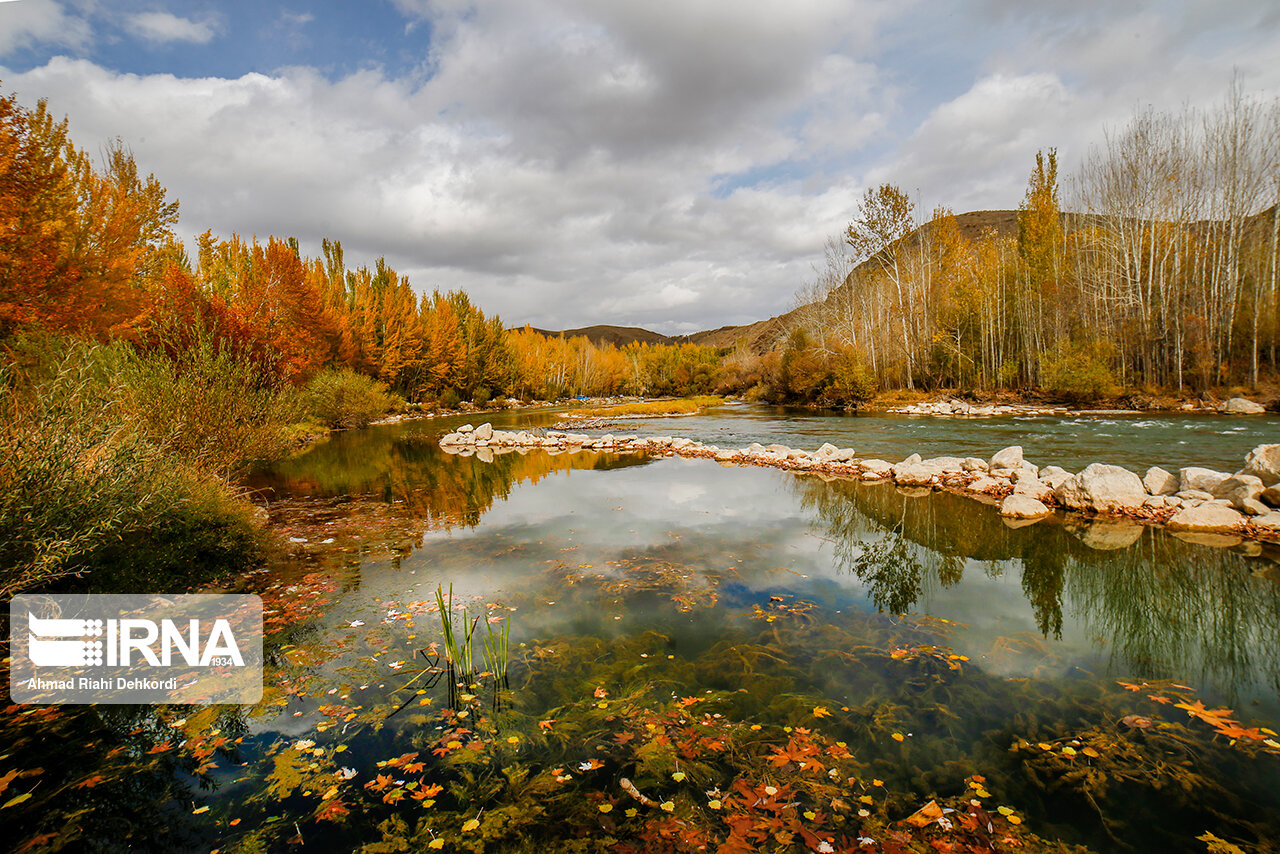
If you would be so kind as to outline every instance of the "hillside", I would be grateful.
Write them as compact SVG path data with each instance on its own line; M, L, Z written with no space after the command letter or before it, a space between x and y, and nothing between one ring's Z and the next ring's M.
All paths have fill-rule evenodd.
M791 318L800 309L796 308L788 312L751 324L739 326L725 326L717 329L701 331L674 340L721 348L735 347L741 341L752 353L761 354L773 348L790 324ZM967 240L975 241L990 229L1001 235L1013 235L1017 233L1017 210L998 210L994 211L974 211L956 215L956 220L961 236ZM906 239L917 237L922 232L918 230Z
M644 328L634 327L623 327L607 325L596 325L587 327L557 331L531 328L535 332L548 337L586 337L595 345L611 344L621 347L634 342L649 344L667 344L676 343L676 340Z

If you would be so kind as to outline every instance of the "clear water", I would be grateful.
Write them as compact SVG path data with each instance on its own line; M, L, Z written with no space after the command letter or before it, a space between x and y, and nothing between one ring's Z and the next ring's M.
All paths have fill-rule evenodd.
M1150 529L1117 525L1008 527L989 507L969 499L699 460L594 454L506 453L489 462L441 453L435 439L455 422L418 422L338 435L255 480L287 547L267 571L238 586L262 593L274 626L267 694L257 708L88 710L5 725L11 757L36 757L66 784L39 817L22 816L18 837L81 827L86 847L104 850L425 850L436 839L448 850L717 850L744 821L775 823L756 850L890 850L898 833L920 845L945 833L936 822L920 829L902 820L934 799L949 810L956 834L971 797L995 830L1035 852L1070 843L1100 851L1204 851L1206 831L1258 851L1280 832L1280 753L1258 737L1229 738L1213 721L1228 718L1243 730L1280 729L1280 584L1271 546L1208 547ZM728 446L773 441L812 447L823 442L927 453L986 453L1010 443L1004 427L988 422L925 423L909 439L887 435L894 418L789 419L773 411L731 410L625 432L677 433ZM431 666L442 639L433 597L442 584L483 628L510 622L511 661L506 686L480 676L453 691ZM1036 461L1077 465L1086 439L1050 424L1021 442ZM1111 447L1162 461L1162 445L1132 431ZM554 413L506 415L499 426L551 423ZM949 428L973 438L972 450L941 444ZM627 794L624 778L651 802Z

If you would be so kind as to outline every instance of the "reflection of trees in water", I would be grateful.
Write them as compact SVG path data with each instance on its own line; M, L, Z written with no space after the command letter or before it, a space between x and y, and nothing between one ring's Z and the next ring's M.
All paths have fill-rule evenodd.
M617 455L585 451L555 455L540 451L494 455L488 463L477 456L450 455L442 451L433 438L390 431L371 430L340 434L255 478L250 485L277 498L352 496L377 499L392 507L397 516L423 520L440 527L474 526L495 501L506 499L515 485L525 481L535 483L547 476L576 469L608 470L647 462L641 455Z
M876 607L896 612L911 611L929 585L950 586L961 581L966 559L980 560L988 576L997 577L1016 564L1020 571L1022 589L1042 634L1061 637L1066 609L1088 636L1105 640L1118 667L1138 677L1206 680L1229 690L1245 689L1261 680L1280 688L1280 656L1274 639L1280 636L1280 586L1271 575L1255 571L1274 564L1225 549L1187 543L1155 529L1143 529L1130 546L1098 550L1085 543L1118 543L1114 533L1106 528L1071 530L1049 522L1015 529L1005 525L992 508L966 498L941 492L915 498L888 486L800 477L794 480L802 505L815 511L820 525L832 542L835 564L867 583Z

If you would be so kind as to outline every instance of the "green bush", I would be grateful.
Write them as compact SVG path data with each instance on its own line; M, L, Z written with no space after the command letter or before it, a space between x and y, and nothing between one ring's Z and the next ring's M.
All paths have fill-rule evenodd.
M385 384L345 368L340 370L327 370L313 377L302 390L305 411L312 419L331 428L343 429L364 427L397 406L398 397L388 393Z
M156 591L181 590L208 572L244 568L260 561L263 543L248 505L234 498L225 485L167 448L150 441L136 423L136 407L115 381L107 380L102 366L120 357L118 353L103 354L104 348L78 345L66 350L44 376L24 386L12 365L0 368L0 515L0 594L7 596L88 575L96 589L117 589L131 578Z
M290 426L299 417L296 395L273 378L266 376L252 363L201 335L186 348L171 357L161 352L139 352L121 343L96 349L95 356L105 363L112 378L113 392L125 420L141 433L142 439L198 469L228 479L243 471L252 462L279 458L291 449L294 439Z
M1055 396L1068 401L1090 401L1111 393L1115 387L1115 381L1107 365L1105 346L1093 343L1074 343L1068 342L1060 345L1042 357L1040 366L1042 386Z

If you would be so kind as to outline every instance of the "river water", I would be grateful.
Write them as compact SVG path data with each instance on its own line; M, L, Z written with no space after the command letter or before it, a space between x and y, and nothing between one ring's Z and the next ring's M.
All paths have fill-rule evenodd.
M1245 543L1225 549L1126 524L1045 523L1013 528L975 499L690 459L540 451L499 455L492 462L441 452L436 440L461 419L405 423L340 434L254 479L284 545L267 571L229 586L263 595L270 633L267 690L259 706L85 714L65 724L64 743L89 738L124 750L97 786L67 789L65 808L105 850L251 851L568 850L920 850L933 842L960 850L1206 851L1205 833L1260 852L1280 831L1280 587L1275 548ZM1030 460L1075 469L1096 459L1131 466L1205 464L1229 470L1276 424L1272 419L1122 418L963 420L824 416L758 407L726 407L702 416L631 423L613 433L681 435L728 447L774 441L812 449L826 440L893 461L911 453L985 456L1009 444L1022 444ZM475 626L475 676L449 672L435 595L452 590L455 631ZM537 411L493 418L498 427L548 426L561 415ZM504 628L510 631L507 657L483 655Z

